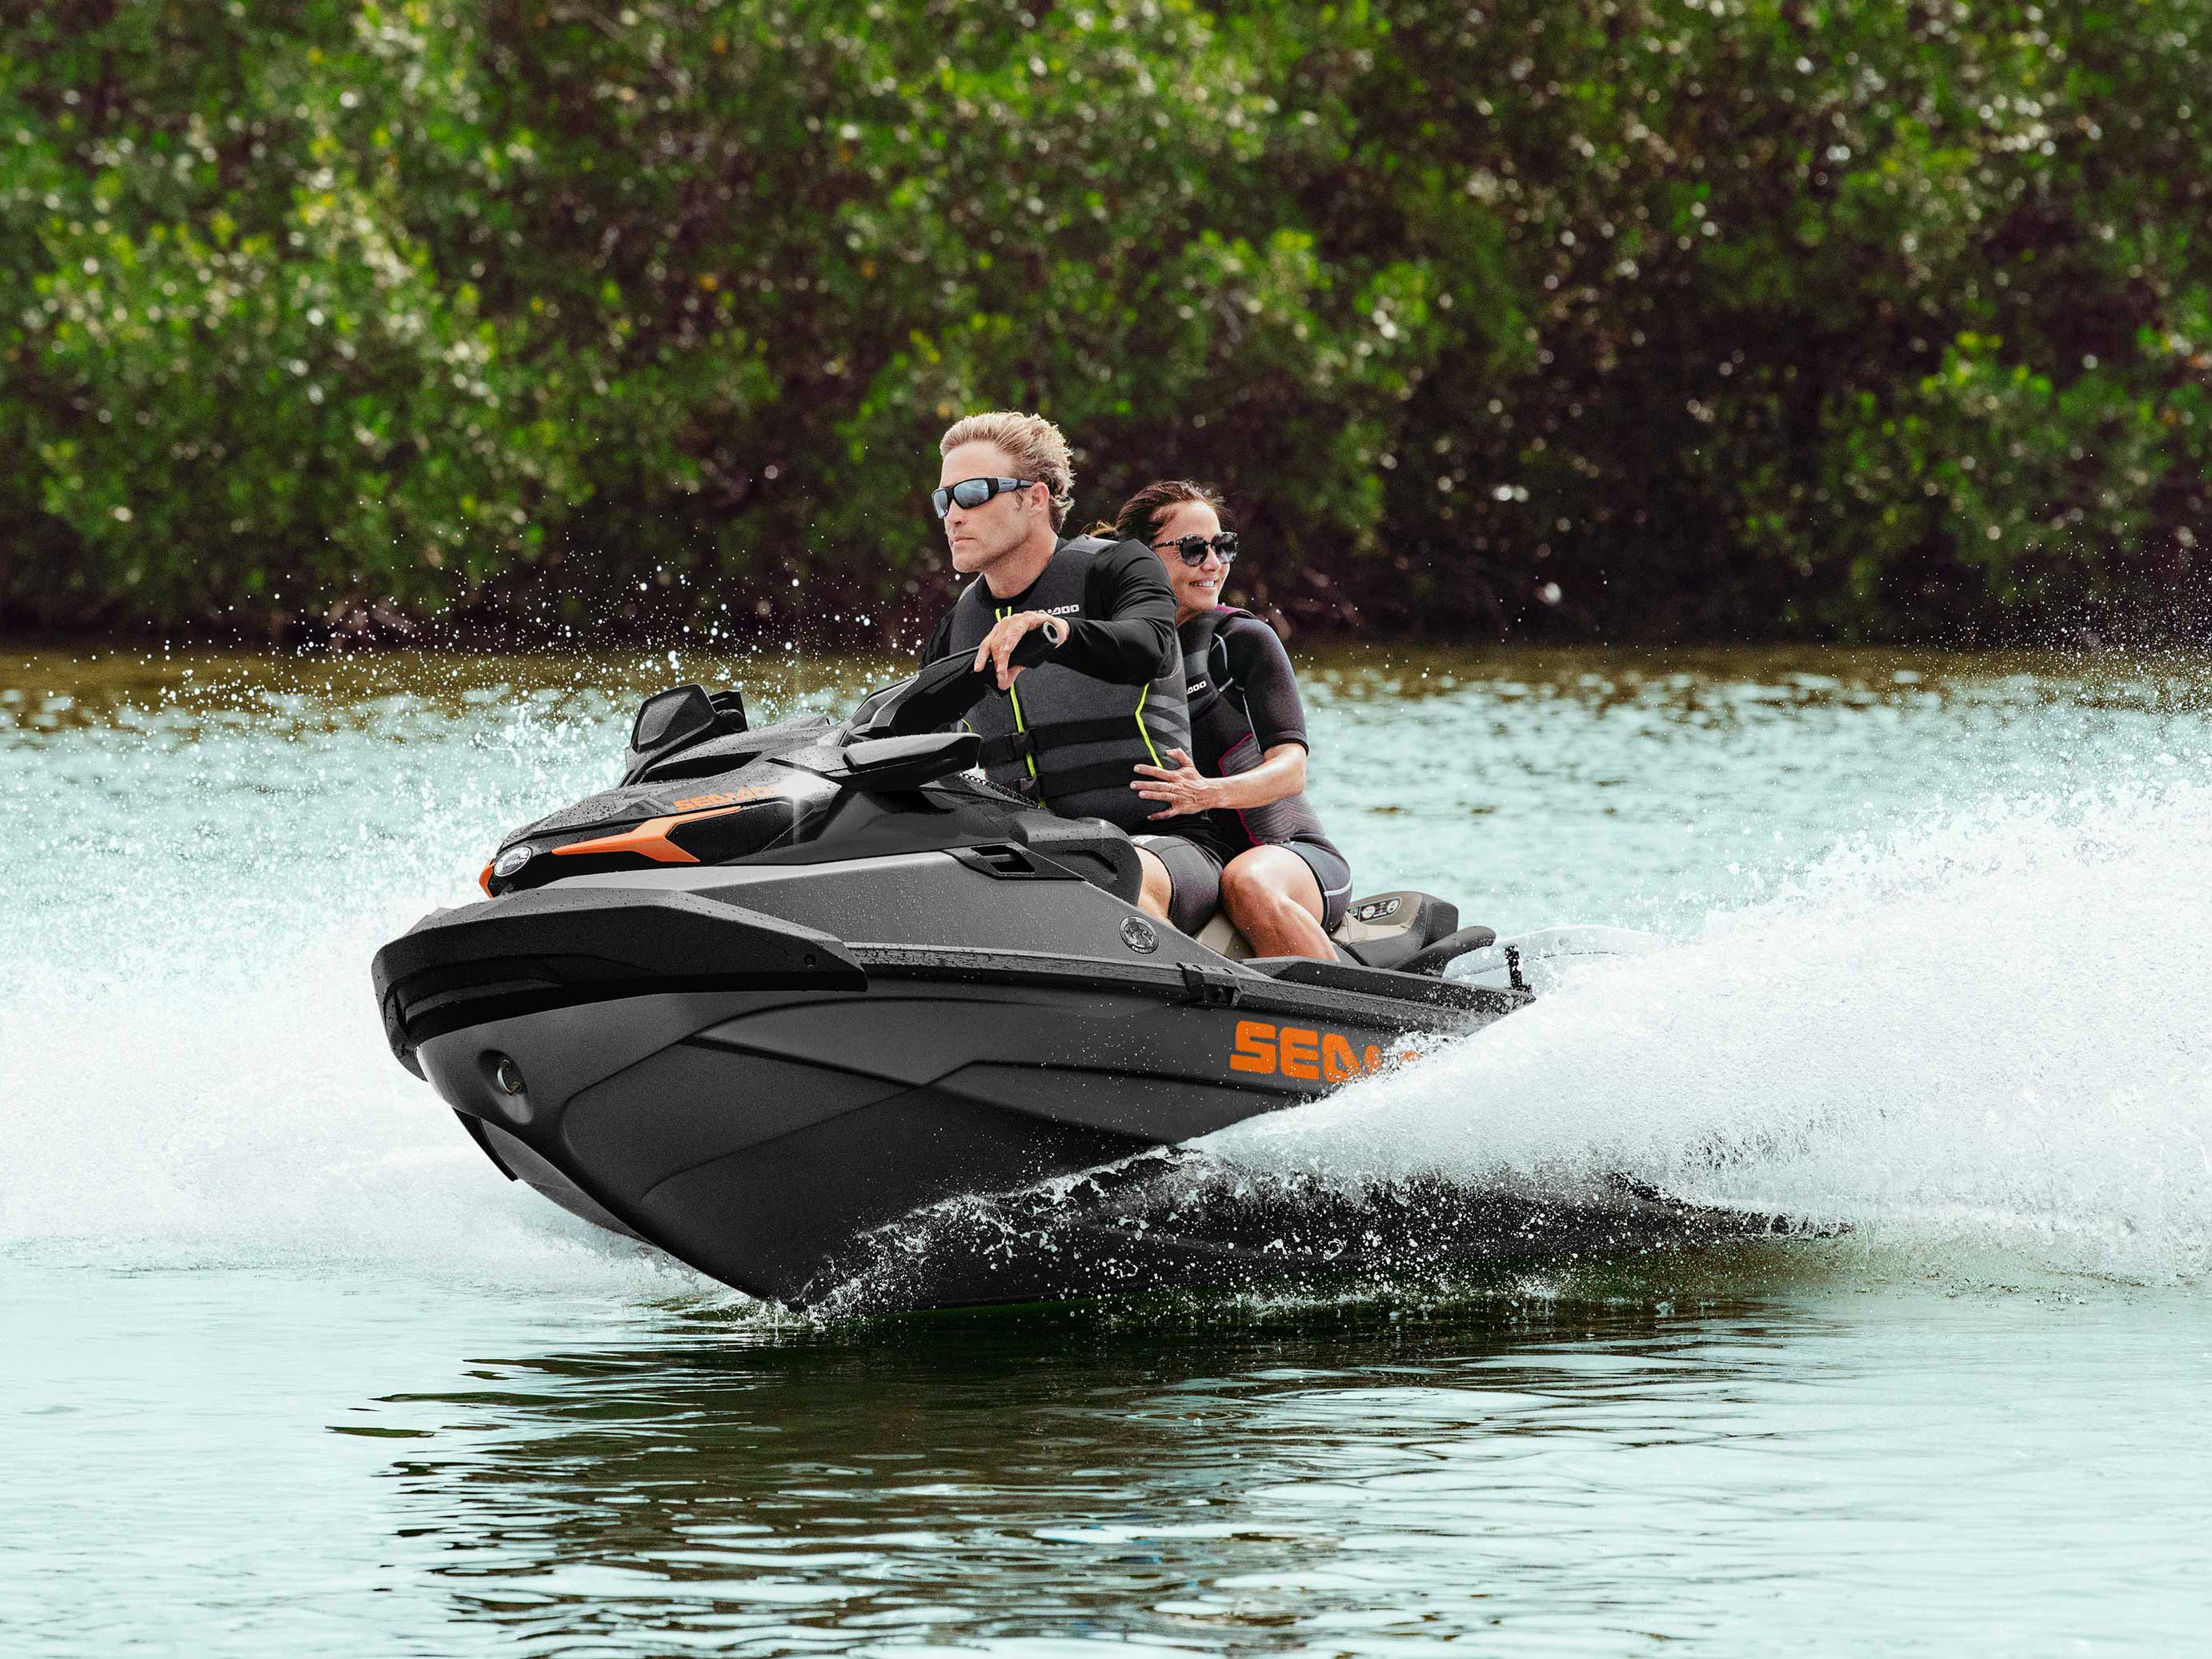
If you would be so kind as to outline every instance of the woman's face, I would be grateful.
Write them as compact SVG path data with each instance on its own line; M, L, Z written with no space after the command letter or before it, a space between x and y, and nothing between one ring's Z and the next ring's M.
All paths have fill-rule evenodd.
M1195 568L1186 565L1176 547L1162 546L1184 536L1194 535L1211 539L1223 528L1214 507L1204 502L1180 502L1170 509L1149 538L1164 561L1180 617L1212 609L1218 605L1228 568L1210 549L1202 565Z

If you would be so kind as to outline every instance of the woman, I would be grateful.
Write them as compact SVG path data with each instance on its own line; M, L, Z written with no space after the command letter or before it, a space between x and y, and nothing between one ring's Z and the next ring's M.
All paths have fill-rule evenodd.
M1115 537L1145 541L1163 558L1176 599L1178 634L1184 651L1194 756L1170 749L1173 769L1139 764L1134 790L1160 805L1155 822L1203 813L1203 827L1193 837L1213 845L1224 861L1220 884L1222 906L1259 955L1337 958L1328 933L1341 922L1351 890L1349 862L1326 836L1304 790L1310 742L1289 657L1275 631L1250 613L1218 604L1229 567L1237 556L1237 536L1223 527L1224 503L1213 491L1192 481L1153 483L1130 498L1115 520Z

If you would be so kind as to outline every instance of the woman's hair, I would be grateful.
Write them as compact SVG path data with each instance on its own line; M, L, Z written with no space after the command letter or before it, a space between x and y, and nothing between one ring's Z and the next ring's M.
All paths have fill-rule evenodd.
M1012 411L994 411L966 416L949 428L940 440L940 456L965 443L979 441L992 443L1005 452L1018 473L1046 484L1049 493L1051 524L1058 531L1072 506L1073 472L1070 447L1058 427L1041 416Z
M1184 503L1198 502L1212 507L1227 527L1229 514L1222 495L1209 486L1187 479L1158 480L1137 491L1121 506L1109 530L1117 540L1135 539L1151 543L1152 536L1173 508Z

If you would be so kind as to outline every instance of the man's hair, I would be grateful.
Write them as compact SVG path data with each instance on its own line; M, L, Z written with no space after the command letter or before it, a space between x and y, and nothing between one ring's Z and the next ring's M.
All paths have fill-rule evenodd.
M1200 502L1212 507L1226 528L1229 522L1229 512L1221 494L1206 484L1186 479L1158 480L1139 490L1122 505L1110 529L1116 539L1136 539L1148 543L1173 508L1184 503Z
M1006 453L1018 475L1044 483L1049 491L1051 524L1057 532L1072 506L1074 474L1069 445L1058 427L1041 416L1012 411L993 411L967 416L951 425L940 440L940 456L964 444L981 441L994 444Z

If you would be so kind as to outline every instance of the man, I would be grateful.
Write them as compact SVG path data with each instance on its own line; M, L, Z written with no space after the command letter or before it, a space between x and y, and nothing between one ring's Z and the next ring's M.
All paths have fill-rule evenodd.
M1142 542L1059 536L1073 499L1073 464L1066 439L1053 423L1036 415L1001 411L965 416L942 436L940 483L931 501L943 523L955 571L974 578L939 624L921 659L972 652L976 672L992 672L998 688L971 709L965 724L984 738L983 768L990 780L1066 817L1098 816L1138 835L1154 805L1134 793L1134 766L1188 750L1190 737L1173 595L1160 561ZM1189 932L1201 926L1218 899L1218 862L1198 843L1169 833L1140 838L1141 908ZM1052 654L1032 668L1012 664L1015 646L1042 629Z

